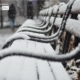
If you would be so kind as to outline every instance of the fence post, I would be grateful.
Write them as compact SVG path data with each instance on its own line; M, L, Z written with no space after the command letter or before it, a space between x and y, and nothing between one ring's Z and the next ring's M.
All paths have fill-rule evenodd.
M2 13L3 15L2 10L2 1L0 0L0 11L1 23L1 28L3 28L3 16Z

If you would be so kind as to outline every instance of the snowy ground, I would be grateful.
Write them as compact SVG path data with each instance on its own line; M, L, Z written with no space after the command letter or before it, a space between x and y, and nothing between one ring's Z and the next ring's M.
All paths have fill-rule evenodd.
M26 17L18 16L16 16L15 23L16 27L17 25L21 25L26 19ZM3 27L6 27L10 25L8 17L5 17L5 18L3 22ZM0 24L1 25L1 22ZM0 27L1 27L2 26L0 26Z
M14 32L12 32L10 28L2 28L4 29L0 29L0 50L1 48L4 43ZM16 27L15 31L17 29Z

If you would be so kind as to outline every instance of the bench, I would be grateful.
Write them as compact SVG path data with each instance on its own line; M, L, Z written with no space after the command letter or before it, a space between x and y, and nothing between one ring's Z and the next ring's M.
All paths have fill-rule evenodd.
M44 20L39 23L43 23L40 25L41 24L36 24L36 21L32 20L26 20L22 26L18 29L16 33L7 40L4 44L3 48L0 52L0 59L3 59L0 62L0 80L33 80L71 80L68 74L63 66L61 62L63 62L71 59L78 55L78 54L80 50L80 45L73 50L69 55L68 53L66 54L56 55L56 53L52 47L50 43L51 43L55 40L52 41L52 38L48 35L42 34L38 32L45 31L43 30L38 30L32 28L35 27L40 26L44 24ZM65 31L69 32L74 35L78 37L80 37L79 31L79 24L80 24L78 20L70 19L68 19L65 27ZM80 0L76 0L73 5L71 12L72 15L74 13L79 14L80 9L79 6ZM57 17L54 24L57 28L61 27L62 18L59 18ZM62 14L61 15L65 13L65 11L67 4L63 4L65 5L60 6L58 13L58 14ZM49 24L53 24L54 18L56 17L50 16ZM53 9L52 15L56 14L54 10ZM27 30L22 32L21 32L22 28L25 29ZM57 8L55 5L54 9L58 10L58 5ZM49 39L51 40L49 43ZM60 12L61 10L62 12L62 13ZM72 24L75 23L75 25ZM75 7L77 7L78 5L78 8ZM64 10L62 9L65 8ZM44 15L47 16L49 15ZM78 29L77 31L75 30ZM53 35L56 33L52 34ZM54 62L57 61L59 62ZM77 13L76 11L78 11ZM66 53L65 51L64 53ZM47 21L46 22L47 24Z

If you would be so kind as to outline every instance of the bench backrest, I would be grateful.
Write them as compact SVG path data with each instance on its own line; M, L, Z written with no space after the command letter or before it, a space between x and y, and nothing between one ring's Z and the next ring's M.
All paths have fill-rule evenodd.
M79 6L80 0L75 0L75 1L72 7L69 18L67 21L66 27L65 28L65 32L64 41L62 42L64 42L63 46L62 50L63 48L62 53L65 53L69 51L70 41L72 37L72 35L74 35L74 39L73 37L74 43L74 47L73 48L77 46L79 42L80 38L79 40L80 36L80 27L79 29L80 21L77 19L78 15L79 13L80 15L80 4ZM59 8L58 14L59 16L58 15L54 24L54 26L58 27L59 28L61 24L63 14L65 13L68 3L72 2L71 1L66 4L62 4ZM53 24L54 16L56 13L58 6L55 6L54 10L53 11L53 15L50 20L50 23ZM63 35L64 35L64 34L63 33Z

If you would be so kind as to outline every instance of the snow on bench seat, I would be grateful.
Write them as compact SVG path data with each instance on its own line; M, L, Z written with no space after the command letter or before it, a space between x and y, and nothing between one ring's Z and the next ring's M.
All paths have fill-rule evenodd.
M37 21L31 19L27 19L21 26L21 27L26 26L30 26L35 27L33 26L38 27L38 25L36 24L39 24L35 22Z
M13 56L11 57L7 57L1 60L0 63L0 80L70 80L70 79L67 73L66 74L66 70L63 67L61 63L55 62L51 62L44 60L36 59L28 57L17 56ZM14 41L10 48L11 48L13 51L15 47L16 50L29 50L34 53L35 52L37 52L38 55L38 52L44 52L44 54L50 54L54 55L55 51L52 49L51 45L47 43L43 43L37 42L26 40L17 40L15 41Z

